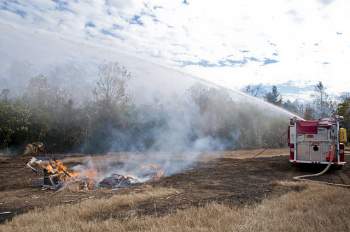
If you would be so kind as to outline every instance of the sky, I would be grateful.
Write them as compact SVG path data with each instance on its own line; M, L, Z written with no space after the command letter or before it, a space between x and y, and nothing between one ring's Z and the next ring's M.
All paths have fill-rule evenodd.
M197 76L228 88L238 88L250 84L279 84L302 89L321 80L331 93L338 94L345 91L350 91L350 2L346 0L234 0L129 0L69 0L14 0L10 1L0 0L0 22L19 25L29 31L40 29L78 41L83 41L106 46Z

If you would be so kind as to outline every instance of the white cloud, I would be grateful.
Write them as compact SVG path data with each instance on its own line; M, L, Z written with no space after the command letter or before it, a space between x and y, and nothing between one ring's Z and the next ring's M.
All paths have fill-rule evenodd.
M343 0L312 0L308 1L272 0L261 1L247 0L234 1L224 0L193 0L186 4L181 1L151 0L104 0L68 1L60 11L53 1L36 0L32 1L19 0L0 3L0 17L2 21L24 25L30 30L40 28L79 40L86 40L111 46L121 46L124 50L183 70L227 87L240 87L245 84L257 82L272 83L282 83L288 80L313 81L321 80L334 92L350 90L350 69L348 63L350 59L350 28L347 24L350 20L350 2ZM178 67L182 63L177 61L197 63L202 60L214 65L228 58L235 61L248 60L244 65L205 67L197 65ZM279 62L263 66L263 60L272 59ZM26 16L21 16L15 9L24 11ZM87 22L94 26L86 27ZM104 30L111 33L100 33ZM254 58L260 62L252 61Z
M327 5L335 1L336 0L319 0L320 3Z

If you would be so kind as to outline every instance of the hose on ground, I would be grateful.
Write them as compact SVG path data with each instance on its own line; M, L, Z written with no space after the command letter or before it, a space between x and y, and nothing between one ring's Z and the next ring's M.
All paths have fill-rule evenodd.
M320 176L326 173L330 168L332 164L331 161L330 161L326 167L325 169L320 172L315 174L311 174L298 176L293 177L294 180L301 180L314 181L312 180L306 179L304 178L315 177Z
M327 172L331 166L331 163L327 165L327 166L324 170L319 173L309 175L305 175L293 177L294 180L301 181L305 181L312 182L316 183L329 185L341 187L348 188L350 188L350 185L344 184L339 184L330 182L314 180L306 179L304 178L320 176Z
M341 187L350 188L350 185L344 184L340 184L323 181L320 181L307 179L305 178L314 177L320 176L324 174L329 170L332 165L332 161L334 158L334 153L332 152L329 159L329 162L325 169L320 172L315 174L311 174L298 176L293 177L294 180L301 181L307 181L312 182L329 185Z
M265 148L261 151L260 151L253 156L252 158L255 158L263 153L267 150L269 149Z

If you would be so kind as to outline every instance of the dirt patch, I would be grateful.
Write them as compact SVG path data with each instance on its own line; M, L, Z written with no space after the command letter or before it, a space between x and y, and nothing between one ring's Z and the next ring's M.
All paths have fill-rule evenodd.
M156 187L175 188L178 192L167 197L157 198L139 203L132 207L128 207L106 215L100 215L102 219L106 217L125 218L131 213L139 215L164 215L178 210L196 206L202 206L212 202L216 202L234 206L244 205L259 202L268 197L278 196L290 191L302 191L302 185L286 186L277 183L282 181L291 180L293 176L320 171L318 167L306 170L302 168L291 167L287 155L287 150L267 150L260 156L253 158L259 150L220 153L221 157L216 154L218 158L212 159L207 158L200 161L193 167L185 170L181 173L166 177L156 182L137 185L129 188L116 191L100 189L94 191L76 192L62 191L58 192L44 191L39 188L32 187L32 181L38 176L25 167L28 157L0 158L0 212L11 212L10 214L0 215L1 223L15 215L36 208L48 207L63 204L73 204L90 198L107 198L116 194L147 191L150 185ZM338 183L349 184L350 168L348 164L341 171L333 170L318 179ZM71 159L71 164L79 163L83 159L76 156L66 159ZM98 159L103 158L98 155Z

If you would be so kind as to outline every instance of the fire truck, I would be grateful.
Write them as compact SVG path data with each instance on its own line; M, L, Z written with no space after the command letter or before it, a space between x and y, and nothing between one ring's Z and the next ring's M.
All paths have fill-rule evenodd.
M317 120L307 120L299 119L295 117L290 120L290 124L288 128L288 143L290 150L290 154L289 161L294 164L300 163L317 164L331 164L340 168L346 163L344 157L345 152L344 145L347 141L346 129L340 127L340 123L343 118L339 116L335 116L334 118L324 118Z

